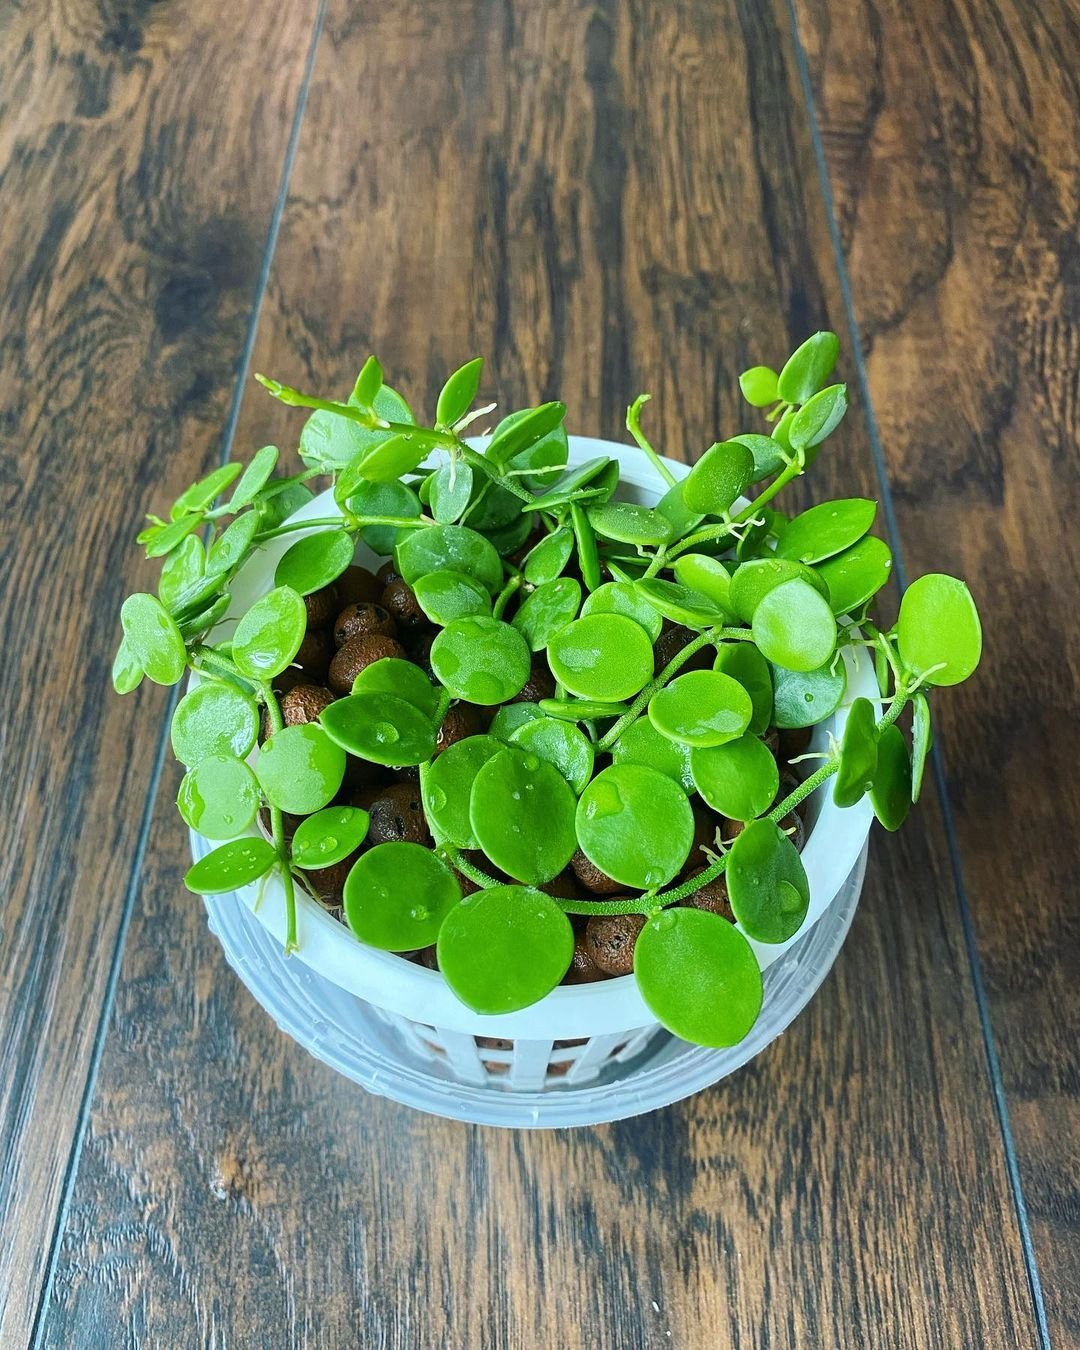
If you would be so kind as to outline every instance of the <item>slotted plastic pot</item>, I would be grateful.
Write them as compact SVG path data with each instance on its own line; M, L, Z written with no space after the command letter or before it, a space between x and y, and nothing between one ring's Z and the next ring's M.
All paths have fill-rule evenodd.
M534 1006L500 1017L476 1014L456 1000L439 973L361 944L346 927L298 889L299 949L290 959L281 955L286 922L284 889L276 879L268 882L256 909L257 886L205 900L210 926L240 978L286 1034L364 1088L428 1112L477 1123L529 1128L585 1125L630 1116L669 1104L718 1081L758 1053L790 1024L825 978L844 940L861 891L872 812L867 801L841 811L825 789L810 798L807 839L802 855L812 894L806 922L794 940L775 946L752 943L764 973L764 1004L756 1026L740 1045L721 1051L692 1046L667 1034L650 1014L631 976L585 985L560 987ZM667 486L639 450L591 438L570 437L570 461L576 464L605 453L621 462L620 498L648 504L657 500ZM276 561L298 535L292 534L270 544L247 564L234 583L231 615L238 616L272 586ZM846 650L848 692L844 704L829 722L814 730L814 749L841 734L850 702L861 694L877 704L878 692L871 662ZM336 514L328 492L297 513L296 519ZM213 845L192 833L193 856L204 856ZM378 563L361 544L358 562ZM681 478L688 467L669 460L671 471Z

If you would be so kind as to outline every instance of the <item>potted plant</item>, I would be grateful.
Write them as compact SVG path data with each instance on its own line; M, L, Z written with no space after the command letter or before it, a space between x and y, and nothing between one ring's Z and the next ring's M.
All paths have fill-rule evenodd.
M557 401L511 414L484 440L464 437L495 405L474 409L483 363L470 361L445 382L431 427L422 426L370 357L346 403L325 401L257 376L275 398L311 410L298 444L304 471L280 477L273 446L195 483L138 538L162 563L159 593L129 596L112 679L119 692L192 678L172 717L172 748L186 768L177 803L186 823L215 844L186 876L194 893L272 890L280 899L286 951L305 955L305 921L323 907L347 960L368 948L393 955L379 969L413 970L464 1005L478 1028L531 1007L538 1020L565 986L629 986L657 1023L698 1046L735 1046L751 1031L762 1007L762 953L790 943L835 894L815 895L801 852L810 832L844 833L844 812L865 830L865 800L887 830L897 829L918 797L931 736L930 693L972 673L982 652L978 612L962 581L932 573L908 586L894 626L875 623L872 605L893 564L887 544L871 534L877 504L860 498L826 502L789 518L777 497L811 465L846 411L846 386L828 383L839 352L835 334L815 333L777 371L757 366L739 377L747 402L764 411L770 434L740 434L712 445L683 477L651 447L639 423L645 395L628 410L627 426L659 491L650 502L627 500L618 456L572 454ZM331 483L316 500L312 481Z

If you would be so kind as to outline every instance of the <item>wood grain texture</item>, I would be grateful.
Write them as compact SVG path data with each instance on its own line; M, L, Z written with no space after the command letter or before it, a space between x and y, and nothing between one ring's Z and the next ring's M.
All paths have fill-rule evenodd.
M825 149L908 570L947 570L968 578L986 616L986 654L979 674L935 708L957 832L1054 1344L1080 1345L1080 871L1080 782L1075 771L1080 754L1080 636L1071 618L1080 590L1080 558L1074 545L1080 493L1080 83L1073 54L1080 50L1080 10L1068 4L799 2Z
M130 545L146 508L162 506L217 458L235 384L314 14L314 3L299 4L255 45L243 6L228 13L212 3L124 4L67 2L5 6L0 16L0 585L6 655L0 666L0 780L8 842L0 852L3 940L0 949L0 1015L4 1047L0 1097L0 1345L21 1345L33 1319L81 1106L158 748L166 696L149 687L122 705L108 690L120 597L152 579Z
M1036 1334L940 819L932 791L902 837L878 840L864 902L834 975L790 1033L734 1079L679 1106L619 1125L558 1135L510 1135L438 1121L364 1095L283 1039L226 968L195 902L180 889L185 842L169 801L178 776L170 767L161 792L43 1340L58 1347L108 1337L116 1345L468 1347L590 1346L1029 1346ZM509 404L559 392L576 431L619 437L626 402L645 387L664 450L690 458L742 418L735 373L752 358L777 357L813 326L843 319L785 10L742 0L617 4L406 3L378 11L334 0L323 37L253 364L291 382L344 391L371 348L410 396L429 405L447 368L480 350L492 357L484 386ZM821 460L813 492L875 493L859 407L832 455ZM238 446L294 443L300 420L254 391L242 409Z

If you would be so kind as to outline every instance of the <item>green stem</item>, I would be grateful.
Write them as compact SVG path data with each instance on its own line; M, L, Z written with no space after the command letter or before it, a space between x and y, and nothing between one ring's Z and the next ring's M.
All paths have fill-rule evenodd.
M523 575L519 572L515 572L508 580L494 602L492 612L493 618L500 619L513 595L518 591L523 583Z
M534 501L533 494L512 479L507 478L500 474L495 465L482 454L462 442L458 443L463 459L492 482L503 487L521 500L527 502Z
M255 536L253 542L259 544L296 531L323 528L342 528L352 532L371 526L377 525L405 529L425 528L432 523L430 519L410 517L371 515L356 516L351 513L346 517L306 519L286 522L272 529L260 533Z
M294 881L290 866L288 850L285 839L282 811L271 802L269 808L273 842L283 866L281 870L285 893L287 921L287 931L283 955L288 956L298 948L296 899ZM275 694L268 682L259 682L259 692L266 708L271 737L283 728L283 720Z
M674 486L677 480L646 438L640 428L640 411L643 405L651 399L651 395L644 394L639 396L627 410L626 425L638 446L648 457L656 470L669 486Z
M694 655L705 646L717 641L724 630L708 630L691 641L674 656L659 674L640 691L629 708L608 731L596 746L601 753L608 750L619 738L629 725L636 720L656 692Z
M797 461L788 464L769 486L765 489L745 508L733 518L736 524L740 523L749 518L759 509L770 501L790 482L802 473L802 467Z

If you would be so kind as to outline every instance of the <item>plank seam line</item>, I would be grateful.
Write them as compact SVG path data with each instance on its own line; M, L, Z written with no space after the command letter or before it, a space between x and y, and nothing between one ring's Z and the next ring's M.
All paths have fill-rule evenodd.
M29 1345L37 1350L42 1344L61 1246L66 1227L100 1067L120 977L123 955L148 846L155 805L162 779L171 720L180 692L178 685L170 691L164 713L117 934L74 1135L65 1170L60 1203L48 1251L45 1276L32 1323ZM286 202L318 48L324 24L327 0L319 0L306 58L257 279L230 409L224 428L219 464L226 463L231 454L262 308Z
M952 877L983 1042L987 1073L1001 1136L1008 1179L1017 1222L1028 1283L1042 1350L1053 1350L1000 1063L996 1048L988 998L971 913L970 904L939 745L935 743L931 751L934 780L938 793ZM867 370L859 332L849 274L843 250L807 58L799 32L794 0L786 0L795 59L806 107L811 138L850 338L858 388L864 404L868 439L881 493L887 533L894 553L896 577L901 593L907 588L907 577L885 458L871 398Z

